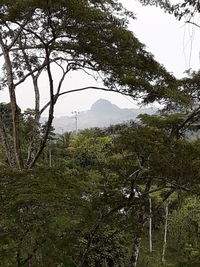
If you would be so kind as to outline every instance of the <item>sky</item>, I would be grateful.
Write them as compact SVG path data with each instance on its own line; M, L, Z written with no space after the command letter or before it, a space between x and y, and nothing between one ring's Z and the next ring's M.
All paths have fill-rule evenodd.
M140 41L146 45L146 50L152 53L157 61L165 66L165 68L179 78L184 76L184 71L191 68L198 71L200 63L200 50L199 46L200 40L200 28L194 27L181 21L177 21L173 16L165 13L160 8L154 7L143 7L135 0L123 0L122 3L136 15L137 19L130 22L129 28L136 36ZM70 115L72 111L79 111L88 110L94 102L101 98L106 99L122 108L136 108L136 103L132 98L115 93L93 90L88 90L86 91L69 94L61 97L58 101L55 108L55 116L58 117L68 115ZM76 72L68 77L64 84L64 90L69 90L82 87L101 85L96 83L94 79L82 72ZM33 106L33 92L28 81L25 84L17 89L17 100L22 110ZM45 78L41 77L40 82L43 86L42 99L42 106L48 101L48 94L46 89L45 91L46 83ZM1 102L8 102L7 92L0 92L1 98ZM195 22L198 23L199 18L195 18Z

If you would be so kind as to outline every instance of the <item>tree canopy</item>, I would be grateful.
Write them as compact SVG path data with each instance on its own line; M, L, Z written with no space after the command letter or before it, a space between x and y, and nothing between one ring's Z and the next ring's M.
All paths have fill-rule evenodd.
M74 90L68 88L63 91L62 86L66 76L69 72L78 70L95 71L104 82L105 88L95 88L104 90L113 91L129 95L135 98L142 97L148 101L153 101L158 98L170 97L170 91L174 86L175 78L165 70L165 68L155 61L153 57L127 27L130 17L134 17L132 13L128 11L117 1L77 1L73 0L67 1L62 0L52 1L2 1L0 7L0 43L1 51L0 55L4 61L3 68L3 74L0 87L9 89L13 126L13 138L16 166L22 170L25 166L32 168L40 155L45 146L50 127L53 119L54 107L59 96L71 92L86 89L91 87ZM34 133L37 129L40 117L45 109L49 108L49 115L43 140L38 148L32 143L32 152L26 164L22 155L19 133L20 129L17 109L16 88L29 78L31 78L35 94L35 123L33 123L33 140L37 139ZM40 90L44 90L39 83L39 78L44 71L48 82L45 86L49 91L49 100L44 107L40 107ZM52 66L56 67L61 72L53 71ZM60 73L59 81L55 83Z
M199 263L199 254L198 249L200 242L198 235L200 222L199 214L199 185L200 143L198 137L192 138L191 134L199 129L198 123L200 111L199 100L199 73L195 73L190 77L178 80L170 74L145 50L145 46L128 29L128 21L135 16L128 11L116 0L44 0L15 0L2 0L0 4L0 55L3 60L2 69L1 88L9 91L10 103L0 103L0 192L0 251L1 263L5 266L83 266L120 266L159 266L164 263L189 265ZM104 83L104 87L93 88L121 93L150 102L161 99L167 100L167 104L161 113L150 116L146 114L140 115L137 122L130 122L103 129L93 129L80 132L74 137L70 132L56 137L53 132L52 123L54 115L54 107L59 97L65 94L86 89L91 87L72 89L62 87L68 73L82 69L87 73L95 72ZM17 106L16 89L28 79L32 80L33 89L35 94L35 107L24 112ZM176 9L167 1L140 1L144 3L157 4L178 16L177 10L185 9L189 5L196 8L197 2L187 1ZM50 98L45 105L41 106L40 92L47 89ZM41 124L40 118L46 108L50 112L46 124ZM39 82L42 75L46 75L47 84L43 85Z

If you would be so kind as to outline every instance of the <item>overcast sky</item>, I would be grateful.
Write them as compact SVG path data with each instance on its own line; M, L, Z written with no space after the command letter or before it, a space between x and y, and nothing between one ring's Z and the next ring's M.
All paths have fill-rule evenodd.
M165 66L166 69L178 77L182 77L185 70L191 68L196 70L199 68L200 62L199 58L200 30L189 25L185 25L184 21L179 22L171 15L165 14L160 8L152 7L143 7L135 1L131 0L123 0L123 3L127 8L135 13L137 20L131 21L130 25L130 29L138 38L142 43L146 44L146 49L152 53L157 61ZM106 92L89 90L83 92L75 93L61 97L56 106L55 113L57 117L71 114L71 112L76 110L79 111L88 110L94 102L100 98L104 98L108 100L122 108L135 108L136 105L132 99L118 94ZM94 80L83 73L75 73L68 77L65 83L64 89L69 90L80 87L96 85ZM33 105L33 95L30 89L29 83L25 83L22 87L17 89L17 98L21 108L24 109ZM43 98L43 104L48 101L48 93L44 90L42 98ZM5 102L8 101L6 94L1 92L1 102ZM45 87L45 81L41 79L41 83L44 83L44 89ZM197 23L199 18L195 18Z
M180 21L176 20L173 15L166 14L164 11L157 7L151 7L149 6L145 7L138 4L134 1L124 0L123 1L129 9L136 13L137 19L131 23L130 28L136 35L139 39L142 42L147 45L147 50L151 52L159 62L165 66L167 70L174 73L178 77L182 77L185 70L191 68L195 69L195 70L199 69L200 62L199 57L200 29L194 26L185 23L184 19ZM198 24L199 18L195 17L194 21Z

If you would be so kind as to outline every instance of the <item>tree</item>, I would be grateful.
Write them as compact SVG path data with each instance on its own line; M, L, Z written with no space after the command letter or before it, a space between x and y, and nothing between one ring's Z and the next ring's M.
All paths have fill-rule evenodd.
M85 1L65 0L50 1L52 0L24 1L18 0L12 1L1 1L0 10L0 45L1 51L0 55L4 62L2 70L4 74L0 84L9 91L12 119L12 130L15 164L18 169L32 168L40 156L46 144L53 119L54 107L59 97L64 94L89 89L98 89L112 91L129 95L136 98L143 96L148 102L164 96L173 91L175 78L156 62L151 54L146 52L144 47L132 33L127 30L128 20L133 15L122 7L117 0L95 1L91 0ZM27 78L32 80L35 96L34 121L32 128L31 146L29 158L25 163L22 154L22 146L20 136L19 116L17 110L16 90ZM79 88L72 90L62 91L62 86L66 76L69 72L79 70L94 71L103 78L104 88L93 87ZM40 90L43 90L38 80L44 72L48 81L49 100L42 108L40 105ZM49 112L46 129L42 141L38 144L37 130L41 114L48 108ZM58 76L58 68L60 75L59 80L56 84L54 75ZM7 151L6 142L2 143Z
M181 78L182 79L177 80L177 90L183 93L183 96L177 95L179 100L173 103L169 101L165 108L169 112L178 114L174 116L178 116L182 117L182 123L180 123L174 133L179 135L183 131L187 128L191 131L199 131L200 107L199 82L200 82L200 71L194 71L191 69L185 71L185 77ZM199 1L193 0L188 0L180 1L175 3L169 0L165 1L166 0L139 0L142 4L147 5L155 5L160 7L167 12L174 15L178 20L184 19L184 22L191 24L195 27L200 28L199 24L194 22L194 18L200 13L200 8ZM183 100L185 95L188 101Z
M198 192L198 185L196 184L198 179L198 146L191 141L172 134L181 122L182 118L178 117L173 115L158 116L153 116L141 115L142 125L132 124L125 126L118 130L118 135L115 141L118 143L117 150L122 157L120 167L118 166L122 178L126 173L126 184L124 184L124 190L129 198L135 203L130 207L134 213L134 219L137 226L133 234L132 247L132 254L130 266L135 266L137 265L141 242L144 235L145 227L149 219L149 197L154 198L154 193L159 192L160 196L160 200L153 207L152 216L158 211L163 203L173 194L178 191L194 192ZM137 202L135 197L138 195Z
M191 141L170 137L169 121L164 125L163 120L158 118L157 126L153 117L154 127L150 118L145 117L142 123L138 124L134 123L119 125L102 130L96 129L83 131L73 138L67 135L65 140L55 140L52 147L52 154L55 159L51 168L47 168L48 164L41 159L37 167L32 170L24 170L20 172L1 167L1 226L0 251L2 264L6 265L20 266L24 264L34 265L63 264L67 266L98 266L102 264L112 266L145 266L148 258L149 266L159 266L161 259L164 222L164 209L163 205L170 196L175 195L175 201L170 200L170 215L178 206L178 199L183 195L194 193L199 194L199 140ZM171 247L176 246L176 237L173 233L170 217L169 222L168 243L166 254L166 264L169 259L168 255ZM153 252L149 255L145 250L149 251L148 221L151 215L152 221ZM149 197L151 197L152 208L149 212ZM155 249L157 253L156 258L154 253ZM194 236L197 232L192 231ZM194 243L194 252L196 248Z
M178 256L175 262L180 265L189 266L196 266L200 263L199 242L200 242L199 235L200 216L199 201L199 197L195 196L189 197L187 196L183 199L179 209L174 210L170 217L169 232L168 240L169 240L168 244L169 248L169 253L172 259L174 255Z
M173 1L167 0L140 0L138 1L145 5L155 5L159 6L164 9L168 12L175 15L179 20L186 16L187 17L190 19L194 16L194 14L200 11L200 8L198 0L187 0L181 1L174 3Z

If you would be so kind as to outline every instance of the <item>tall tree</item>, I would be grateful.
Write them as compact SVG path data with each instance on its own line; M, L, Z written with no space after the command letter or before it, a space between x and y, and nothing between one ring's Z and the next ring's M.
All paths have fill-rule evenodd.
M88 89L98 89L112 91L129 95L136 98L142 96L150 102L159 97L167 96L165 90L171 91L175 78L166 72L164 68L156 62L151 54L145 51L144 47L138 40L127 28L129 19L133 14L124 9L116 0L107 0L89 1L61 0L54 1L48 0L28 1L14 0L1 1L0 10L0 45L1 51L0 55L4 62L2 70L4 74L0 84L9 90L12 117L13 145L14 149L16 166L20 169L33 167L44 149L53 119L54 107L60 95ZM31 77L35 94L34 123L32 129L32 134L29 157L25 164L22 154L22 147L19 134L20 130L16 93L17 87ZM105 87L101 88L93 87L79 88L72 90L63 91L62 86L67 74L76 70L93 71L102 77ZM37 144L37 129L41 115L48 107L49 113L45 133L41 142ZM42 108L40 104L40 91L44 89L39 82L39 78L44 71L49 84L44 86L49 89L49 100ZM55 83L55 75L58 76L58 68L60 72L59 82Z

